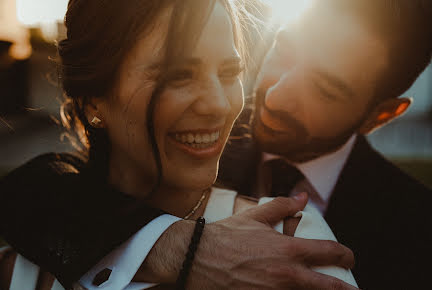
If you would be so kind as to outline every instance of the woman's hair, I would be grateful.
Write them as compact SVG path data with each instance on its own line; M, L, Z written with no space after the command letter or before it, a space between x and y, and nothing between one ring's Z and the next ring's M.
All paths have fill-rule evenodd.
M81 154L86 158L88 167L101 178L106 179L108 174L110 149L111 144L105 129L96 129L89 124L85 112L85 108L93 98L108 98L112 95L117 82L121 65L138 40L152 31L159 15L169 6L173 7L166 40L164 65L151 96L147 112L148 133L159 174L155 189L162 179L162 167L154 132L153 117L154 108L158 98L169 80L166 78L168 66L186 56L197 42L216 1L222 3L231 18L236 46L243 59L247 58L243 30L250 18L244 8L245 0L127 0L70 0L65 19L65 25L67 29L67 38L58 43L59 62L59 78L66 99L61 110L62 122L72 135L68 135Z

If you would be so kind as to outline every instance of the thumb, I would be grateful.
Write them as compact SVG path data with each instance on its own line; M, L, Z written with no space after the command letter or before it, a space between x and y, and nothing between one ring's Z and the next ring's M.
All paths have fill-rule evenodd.
M245 214L250 218L263 223L273 226L287 217L292 217L299 211L303 210L307 203L308 199L308 195L306 193L302 193L292 198L278 197L269 202L249 210Z

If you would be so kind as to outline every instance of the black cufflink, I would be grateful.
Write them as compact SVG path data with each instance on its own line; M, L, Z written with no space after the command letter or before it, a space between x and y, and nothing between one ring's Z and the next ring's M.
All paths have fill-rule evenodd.
M105 269L99 272L94 278L92 282L93 285L95 286L99 286L108 280L111 274L112 270L107 268L105 268Z

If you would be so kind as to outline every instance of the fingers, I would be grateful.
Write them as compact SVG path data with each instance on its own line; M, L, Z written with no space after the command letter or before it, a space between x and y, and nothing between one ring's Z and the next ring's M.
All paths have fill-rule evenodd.
M298 270L297 273L298 281L299 285L295 288L302 289L312 289L317 290L315 289L338 290L353 290L357 288L343 281L336 278L313 271L309 269Z
M267 203L252 209L251 209L244 213L249 217L255 220L272 226L276 224L282 220L286 217L295 215L299 211L303 210L306 205L308 198L306 193L302 193L293 198L278 197L271 201Z
M316 240L303 239L299 238L291 238L290 250L295 252L297 260L309 266L325 266L332 265L341 267L347 269L353 268L355 263L353 252L348 248L334 241Z
M251 287L247 289L288 289L315 290L319 289L326 290L352 290L357 288L337 278L313 271L309 268L302 265L284 264L265 264L265 262L257 272L258 268L253 269L255 274L252 278L253 284L256 287ZM259 281L269 288L265 287L257 288L256 286ZM242 287L233 287L233 289L238 289ZM243 276L241 280L246 280Z
M284 220L284 228L283 233L286 235L293 237L294 235L301 218L297 218L289 217Z

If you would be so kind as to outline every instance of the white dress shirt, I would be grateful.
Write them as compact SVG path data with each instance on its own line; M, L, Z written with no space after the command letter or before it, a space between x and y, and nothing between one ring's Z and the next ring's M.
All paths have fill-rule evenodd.
M312 160L304 163L292 163L292 165L296 167L304 175L305 179L296 184L290 194L292 196L306 191L309 195L310 204L317 208L323 216L325 212L333 190L337 182L341 172L351 152L356 140L357 136L353 135L341 148L336 151ZM259 173L258 180L258 196L267 196L267 192L263 192L263 178ZM283 157L263 152L262 162Z
M131 283L134 276L152 248L163 233L174 223L180 220L180 218L166 214L155 219L149 223L123 244L112 252L102 260L81 278L79 282L83 286L88 289L120 290L123 289L131 290L146 289L155 285L148 283ZM107 268L112 270L109 279L105 282L98 286L92 284L93 280L98 273Z
M107 256L80 279L80 283L85 287L89 289L117 290L122 289L130 290L139 289L146 289L151 287L155 284L143 283L131 283L132 279L152 248L159 238L172 224L180 219L170 215L164 215L154 220L144 227L130 239L123 244ZM304 175L305 179L297 184L292 191L291 196L301 192L308 192L310 196L310 200L309 204L317 208L322 215L324 214L333 190L337 182L339 176L346 162L356 140L356 135L354 135L337 151L307 162L299 164L294 164ZM92 283L94 278L98 273L106 268L111 269L112 273L107 281L99 286L94 286ZM280 158L279 156L263 153L263 162L275 158Z

